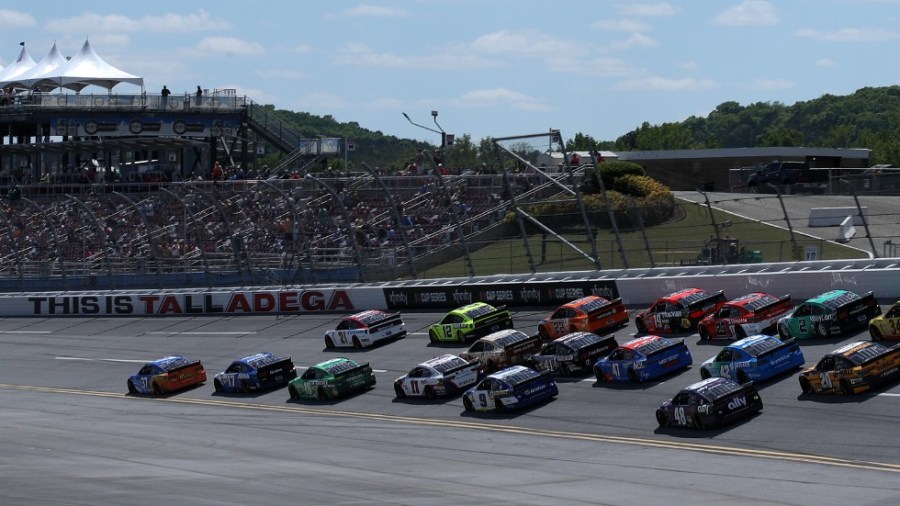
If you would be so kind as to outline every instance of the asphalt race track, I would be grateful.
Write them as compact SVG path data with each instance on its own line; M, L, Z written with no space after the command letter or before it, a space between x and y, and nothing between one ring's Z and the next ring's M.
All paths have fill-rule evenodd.
M292 317L41 319L0 319L0 504L83 505L171 504L175 505L268 504L337 505L401 504L418 505L471 504L895 504L900 502L900 385L852 398L801 396L796 372L759 386L766 409L758 416L722 429L705 431L657 430L654 409L684 386L699 380L699 363L715 354L724 341L701 345L696 334L685 337L694 356L694 367L660 382L641 385L597 385L592 378L561 380L558 399L516 415L466 415L459 396L438 402L395 400L391 382L423 359L464 347L429 345L426 327L442 316L435 313L403 313L409 336L368 350L324 351L323 332L337 322L338 315L315 314ZM211 378L234 359L261 351L292 355L298 368L340 355L371 362L379 382L374 389L338 402L289 401L286 389L251 395L216 395ZM126 396L126 379L146 361L175 353L202 360L210 376L206 385L160 399ZM854 337L802 343L808 365L842 342L869 337L863 331ZM516 311L515 326L532 334L547 309ZM633 324L614 333L622 343L634 333Z

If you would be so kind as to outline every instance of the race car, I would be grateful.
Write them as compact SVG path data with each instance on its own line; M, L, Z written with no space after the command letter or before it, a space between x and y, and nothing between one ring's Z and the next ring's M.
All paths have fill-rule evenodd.
M646 310L640 312L635 315L636 328L639 333L670 333L694 330L703 318L719 309L727 301L723 291L711 293L699 288L688 288L670 294L659 299Z
M843 346L825 355L816 365L801 372L799 380L803 394L815 393L854 394L867 391L881 384L892 380L900 376L900 344L888 348L878 342L858 341Z
M662 403L655 413L659 427L675 426L704 429L724 425L737 419L749 416L762 410L763 403L757 390L752 383L740 384L726 378L717 377L706 379L686 387L670 400Z
M146 363L137 374L130 376L126 383L129 394L144 394L161 395L204 383L207 379L206 372L200 360L189 360L182 356L177 355L164 357L154 361Z
M628 324L628 313L622 302L621 298L611 300L598 296L587 296L569 302L560 306L548 317L542 320L538 325L538 332L544 340L551 340L578 331L601 333L612 328L623 325Z
M581 331L568 334L558 338L549 343L544 344L539 353L532 356L526 364L540 372L548 371L565 376L583 372L588 373L592 370L592 366L598 359L608 355L612 351L617 348L618 344L614 336L600 336L594 333Z
M466 360L478 360L486 371L491 372L514 365L524 364L531 356L539 352L542 346L541 338L537 334L530 336L521 331L513 329L504 329L490 334L475 341L466 351L458 355Z
M701 340L724 338L741 339L750 335L763 333L770 329L774 329L779 318L791 310L794 306L789 294L779 298L769 294L760 292L753 292L726 302L718 310L702 319L698 325L698 330Z
M593 368L595 376L599 382L645 382L672 372L689 367L692 363L692 355L683 340L677 341L672 341L658 335L651 335L634 339L625 343L613 351L606 357L600 359L595 363Z
M376 384L374 372L368 363L358 363L347 358L340 357L323 362L310 367L300 376L289 382L288 387L290 398L295 399L306 398L320 400L335 399L359 391L368 389Z
M444 354L419 364L407 373L394 381L394 388L397 398L414 397L423 396L433 400L441 396L452 395L473 385L480 379L482 365L476 360L469 361L452 354Z
M820 338L839 335L856 328L866 326L871 319L881 314L881 309L872 292L860 295L847 290L838 289L826 292L807 300L796 307L794 311L780 318L778 322L778 333L784 339L792 337L803 339L816 337Z
M343 317L334 330L327 330L324 338L326 348L331 349L337 347L348 347L361 348L371 346L382 340L395 339L405 336L407 332L400 313L388 313L378 310L369 310Z
M463 403L465 411L496 411L501 412L521 409L551 398L558 395L558 388L551 374L547 373L541 373L521 365L507 368L489 375L483 379L474 387L466 391L463 396Z
M873 341L890 340L900 340L900 301L893 304L882 316L878 316L872 319L869 323L869 332Z
M751 381L760 382L789 370L803 366L805 360L801 349L795 339L783 341L773 336L761 334L744 338L724 347L717 355L701 364L701 378L722 377L733 379L742 384Z
M214 378L215 391L220 393L227 392L237 392L244 393L272 388L286 384L298 376L290 357L281 357L268 353L259 353L235 361L223 372L216 374Z
M477 338L502 329L513 328L512 316L505 306L495 307L483 302L476 302L455 309L446 314L440 322L433 324L429 327L429 338L432 343L451 341L462 343L469 339Z

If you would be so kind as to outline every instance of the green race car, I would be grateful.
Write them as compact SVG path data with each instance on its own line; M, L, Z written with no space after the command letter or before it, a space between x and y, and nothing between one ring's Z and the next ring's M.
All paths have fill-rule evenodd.
M291 400L303 398L321 400L335 399L357 391L365 390L377 383L373 370L368 363L360 364L346 358L335 358L310 367L300 376L293 380L287 385Z
M835 289L818 295L807 300L778 320L777 326L779 335L783 339L796 338L800 339L815 338L825 338L840 335L859 327L866 327L870 320L881 314L881 309L872 291L861 295L847 290Z
M502 329L513 328L512 316L505 306L495 307L482 302L476 302L452 310L439 322L431 325L429 329L429 338L432 343L451 341L463 343L467 340L478 338Z

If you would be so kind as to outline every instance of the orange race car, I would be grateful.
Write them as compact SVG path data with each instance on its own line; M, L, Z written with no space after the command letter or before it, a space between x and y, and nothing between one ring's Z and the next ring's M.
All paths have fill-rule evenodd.
M538 332L544 340L551 340L574 332L581 331L599 333L621 325L627 324L629 319L628 313L620 298L611 300L598 296L587 296L566 303L557 308L550 316L542 320L538 325Z
M169 356L145 364L138 373L129 377L127 384L129 394L143 394L162 395L166 393L182 389L205 382L207 378L206 372L200 360L188 360L181 356Z

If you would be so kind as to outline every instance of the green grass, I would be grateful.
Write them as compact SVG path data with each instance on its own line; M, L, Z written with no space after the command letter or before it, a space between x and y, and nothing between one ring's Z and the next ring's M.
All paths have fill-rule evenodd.
M695 261L703 247L715 234L708 210L699 206L686 205L681 208L680 218L664 224L646 228L646 243L640 230L619 231L629 268L641 268L652 267L646 246L648 242L655 266L678 265ZM793 243L789 231L714 210L714 218L719 227L719 236L738 239L740 247L761 253L764 262L783 262L803 259L807 247L817 247L820 260L868 258L864 252L837 244L796 234ZM520 236L485 244L468 242L475 274L532 273L525 243ZM538 233L528 236L528 246L534 259L536 272L555 272L595 270L597 265L553 237ZM608 229L593 229L598 259L603 270L625 268L614 233ZM420 273L420 277L431 278L469 276L463 257ZM592 248L586 233L575 231L585 227L574 224L569 231L560 235L591 256Z

